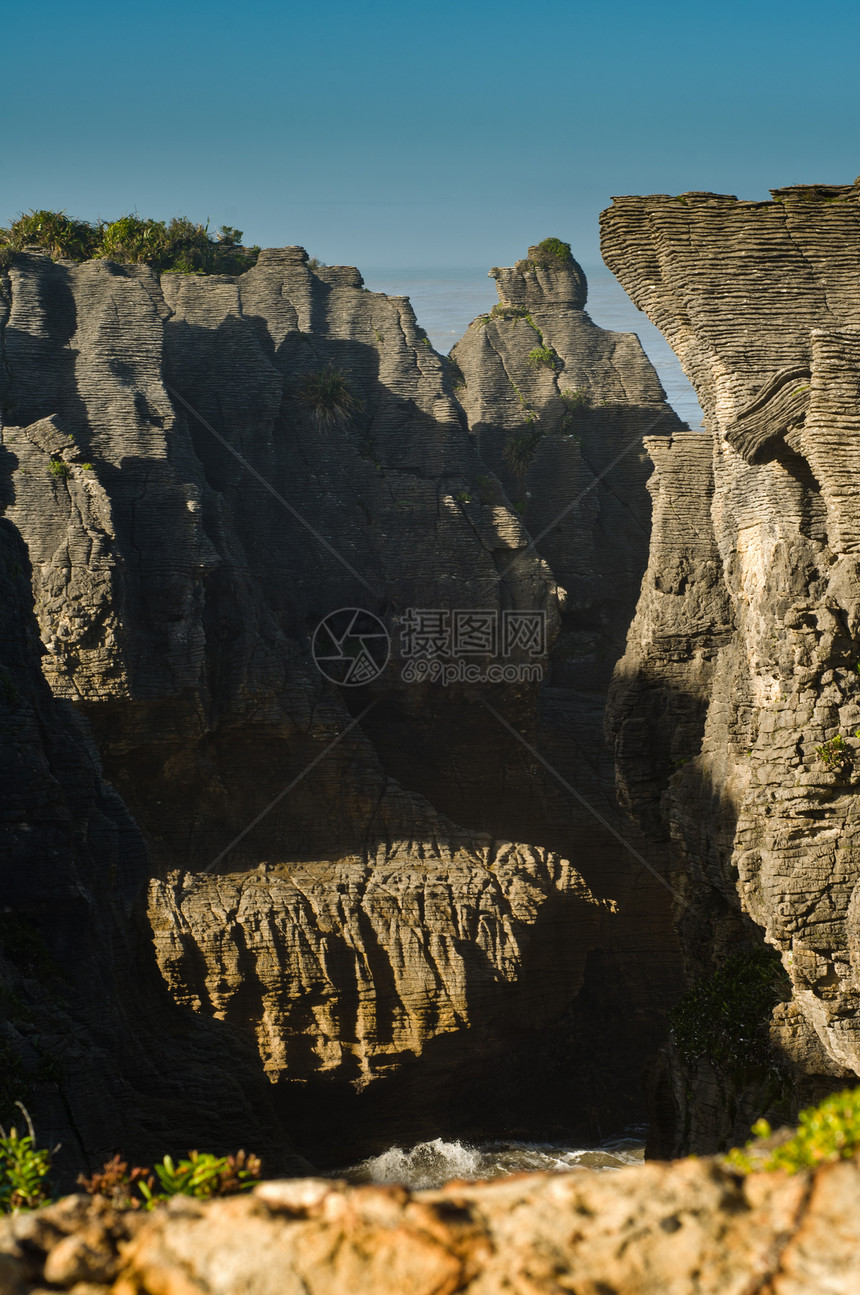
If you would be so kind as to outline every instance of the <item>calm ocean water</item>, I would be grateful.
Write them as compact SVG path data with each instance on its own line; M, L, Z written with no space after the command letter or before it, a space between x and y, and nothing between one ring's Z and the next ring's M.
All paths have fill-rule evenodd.
M426 330L434 347L445 355L459 339L475 317L488 311L498 300L494 281L488 277L487 269L412 269L408 268L361 269L366 285L370 290L410 297L418 321ZM702 414L694 391L683 372L677 358L662 335L632 303L611 273L604 267L584 267L588 281L588 300L586 309L594 322L607 329L635 333L659 375L669 401L681 418L694 429L702 424Z

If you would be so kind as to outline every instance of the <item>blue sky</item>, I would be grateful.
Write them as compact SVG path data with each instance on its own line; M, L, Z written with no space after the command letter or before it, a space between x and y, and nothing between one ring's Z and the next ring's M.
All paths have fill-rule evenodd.
M242 227L247 244L300 244L329 264L444 267L510 264L532 242L551 234L566 238L586 266L599 262L597 218L612 194L713 190L763 198L769 187L808 182L850 183L860 171L860 78L857 71L860 7L853 3L728 3L708 9L689 3L615 3L610 6L544 0L531 10L507 0L394 4L387 0L224 4L219 0L74 7L46 0L7 10L3 22L4 141L0 163L1 221L32 207L61 208L86 219L134 211L159 217L177 214Z

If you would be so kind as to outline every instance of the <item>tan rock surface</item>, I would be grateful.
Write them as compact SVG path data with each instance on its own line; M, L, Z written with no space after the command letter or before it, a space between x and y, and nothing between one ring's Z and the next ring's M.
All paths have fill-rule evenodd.
M860 1286L860 1164L850 1160L794 1177L776 1173L738 1177L711 1160L688 1160L669 1164L653 1163L612 1173L577 1172L561 1175L528 1175L412 1193L401 1187L349 1186L320 1178L260 1184L251 1195L204 1203L181 1197L151 1215L119 1215L73 1198L39 1213L40 1227L13 1219L0 1224L0 1275L4 1295L25 1295L45 1280L79 1295L108 1291L115 1295L442 1295L610 1295L852 1295ZM101 1271L85 1256L95 1252L108 1256Z

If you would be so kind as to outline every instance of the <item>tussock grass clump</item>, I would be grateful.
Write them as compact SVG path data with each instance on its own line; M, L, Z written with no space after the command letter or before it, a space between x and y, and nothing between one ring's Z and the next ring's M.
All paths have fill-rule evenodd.
M543 433L542 429L534 429L530 431L513 432L506 438L502 452L503 461L507 467L519 477L523 477L533 461Z
M486 317L487 320L494 319L499 319L514 320L522 318L529 319L529 311L527 307L516 306L503 303L496 303Z
M69 218L64 211L31 210L14 221L5 229L0 230L0 250L8 250L9 255L27 246L35 246L45 250L53 259L67 259L82 261L97 255L101 231L99 226Z
M350 392L343 374L330 363L325 369L309 374L303 379L296 392L297 400L309 410L316 425L321 429L346 426L362 408L362 402Z

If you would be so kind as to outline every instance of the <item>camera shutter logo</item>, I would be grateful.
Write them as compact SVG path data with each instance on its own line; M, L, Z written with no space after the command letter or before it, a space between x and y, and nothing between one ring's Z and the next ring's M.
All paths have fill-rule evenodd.
M388 662L390 651L390 638L386 627L378 617L362 608L351 607L340 609L327 615L317 626L312 639L312 655L321 674L331 682L342 687L357 687L370 683L381 674Z

